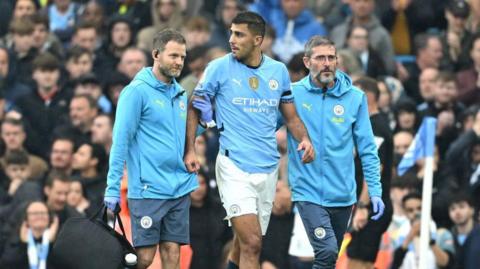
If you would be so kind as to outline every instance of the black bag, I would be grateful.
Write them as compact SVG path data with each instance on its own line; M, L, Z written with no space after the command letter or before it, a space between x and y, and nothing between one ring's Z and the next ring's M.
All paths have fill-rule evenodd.
M127 265L125 261L125 256L130 253L136 255L136 253L134 249L126 238L124 228L117 211L114 215L114 226L117 220L123 234L118 233L107 224L107 209L104 205L96 214L89 218L83 217L71 218L66 221L58 235L52 251L53 259L58 268L67 269L108 269L135 268L137 265Z

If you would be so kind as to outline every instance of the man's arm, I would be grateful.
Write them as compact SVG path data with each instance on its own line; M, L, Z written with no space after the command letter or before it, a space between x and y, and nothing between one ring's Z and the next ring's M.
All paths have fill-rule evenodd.
M297 115L295 106L293 102L284 102L280 104L280 109L285 120L285 124L290 132L296 140L300 142L300 143L297 149L299 151L303 150L304 152L302 156L302 162L307 163L312 162L315 157L315 153L313 147L309 138L308 133L303 123Z
M120 197L120 184L123 174L126 156L128 155L129 146L137 131L141 115L142 105L142 97L139 89L135 87L128 87L123 90L119 100L116 112L116 118L113 130L113 134L112 145L109 160L109 169L107 179L107 185L105 197Z
M200 98L193 95L188 105L187 120L186 138L185 145L184 162L186 167L189 172L196 172L200 169L200 165L196 157L195 148L195 141L199 119L198 111L193 107L193 100L196 98Z

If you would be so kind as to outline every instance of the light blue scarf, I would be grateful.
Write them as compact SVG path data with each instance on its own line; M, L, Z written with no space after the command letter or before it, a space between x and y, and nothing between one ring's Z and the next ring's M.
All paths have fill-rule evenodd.
M50 242L49 241L50 233L49 228L45 230L42 236L42 240L41 244L37 244L34 239L31 229L28 229L28 247L27 251L29 264L30 269L46 269L46 262L49 250L49 246Z

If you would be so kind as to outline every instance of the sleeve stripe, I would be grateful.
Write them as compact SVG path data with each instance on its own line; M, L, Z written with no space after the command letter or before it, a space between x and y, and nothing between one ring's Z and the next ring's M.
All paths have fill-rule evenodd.
M291 90L286 90L288 91L283 92L281 96L282 97L289 95L293 94L292 93Z

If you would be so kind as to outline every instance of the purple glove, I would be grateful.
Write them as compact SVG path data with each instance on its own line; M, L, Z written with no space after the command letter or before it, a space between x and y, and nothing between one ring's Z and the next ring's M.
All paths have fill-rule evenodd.
M205 95L201 96L198 96L201 98L195 98L192 102L194 108L198 109L201 113L201 121L207 123L212 121L213 119L213 114L212 105L208 96L209 95Z
M104 203L107 208L114 212L117 210L117 205L119 210L120 206L120 198L118 197L110 197L106 196L105 198L104 196Z
M373 196L370 198L373 209L373 213L375 213L375 215L370 218L373 220L377 220L383 215L385 207L384 203L381 198L382 197L375 196Z

